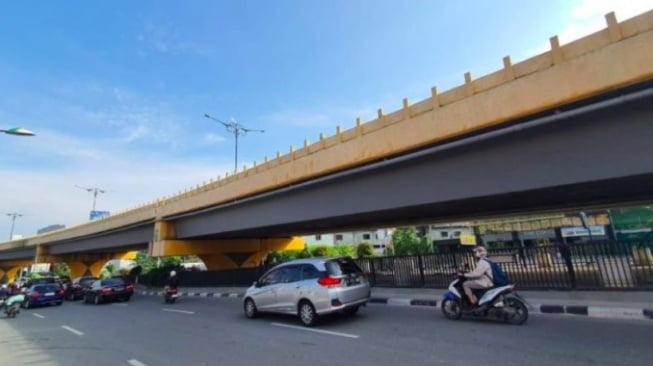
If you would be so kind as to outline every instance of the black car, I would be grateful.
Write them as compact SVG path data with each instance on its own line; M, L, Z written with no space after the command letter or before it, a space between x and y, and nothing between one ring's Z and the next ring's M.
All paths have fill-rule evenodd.
M86 276L84 277L80 277L73 280L71 284L66 291L66 299L71 301L78 300L84 298L84 294L86 289L90 288L93 283L99 279L93 276Z
M29 288L35 285L46 284L55 284L60 286L61 288L60 284L59 279L55 277L48 276L46 277L41 277L28 279L25 283L23 287Z
M27 288L25 293L26 299L22 305L25 308L31 308L37 306L54 304L57 305L61 305L63 301L64 291L58 283L47 283L45 284L37 284Z
M110 278L108 279L98 280L92 283L92 285L84 291L84 299L85 303L91 302L97 305L103 302L113 301L116 300L129 301L134 292L134 285L126 283L125 281L119 278Z

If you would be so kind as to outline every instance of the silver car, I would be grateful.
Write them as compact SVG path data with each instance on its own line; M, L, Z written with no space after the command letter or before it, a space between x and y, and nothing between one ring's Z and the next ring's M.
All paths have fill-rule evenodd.
M278 265L267 272L246 291L243 304L245 315L249 318L254 318L260 313L266 312L298 315L302 323L307 326L311 326L315 324L319 316L340 311L350 315L355 314L361 306L366 304L370 297L370 285L365 275L352 259L348 257L339 258L312 258L295 260Z

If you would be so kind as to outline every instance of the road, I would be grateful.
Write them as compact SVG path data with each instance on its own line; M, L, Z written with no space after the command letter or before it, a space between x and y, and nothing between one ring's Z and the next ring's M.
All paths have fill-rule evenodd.
M78 302L21 311L16 319L0 318L0 363L4 365L58 365L62 366L103 365L159 366L172 365L345 365L484 365L492 363L504 365L651 365L653 330L653 322L608 320L555 315L533 314L525 326L513 326L487 321L450 321L443 318L437 309L424 307L405 307L371 304L352 317L328 317L314 329L302 328L294 317L270 316L250 320L243 317L240 299L182 298L175 305L164 305L158 297L137 295L130 302L89 306Z

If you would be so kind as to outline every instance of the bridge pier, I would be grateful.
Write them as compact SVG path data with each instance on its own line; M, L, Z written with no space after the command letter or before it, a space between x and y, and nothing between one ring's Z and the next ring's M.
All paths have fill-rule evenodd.
M174 224L169 222L157 221L155 227L154 241L150 243L148 250L150 256L170 256L197 255L205 264L208 270L221 270L243 268L250 268L259 266L267 254L272 251L283 250L303 250L305 245L304 239L300 237L280 238L225 239L214 240L210 239L204 240L176 240Z
M21 269L32 264L32 260L13 260L11 261L4 261L0 262L0 281L14 282L16 280Z
M102 269L108 261L116 259L128 259L132 260L136 258L137 251L114 253L102 253L72 254L47 255L44 250L37 251L36 263L66 263L70 270L70 277L75 278L85 276L93 276L98 277Z

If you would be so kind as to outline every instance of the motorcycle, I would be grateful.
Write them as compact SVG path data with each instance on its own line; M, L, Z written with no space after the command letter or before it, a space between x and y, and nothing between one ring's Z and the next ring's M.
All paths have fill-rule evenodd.
M464 292L462 285L467 278L460 275L449 285L447 293L445 292L441 307L444 316L449 319L458 320L464 315L478 318L491 317L502 320L515 325L522 325L528 320L528 313L527 302L515 292L515 284L511 284L482 290L473 290L473 292L479 300L476 305L470 303Z
M22 294L17 294L11 296L7 298L0 298L0 309L3 311L7 318L14 318L20 311L20 307L24 300L25 300L25 296Z
M164 300L165 303L174 304L178 296L178 289L176 288L166 287L163 292Z

